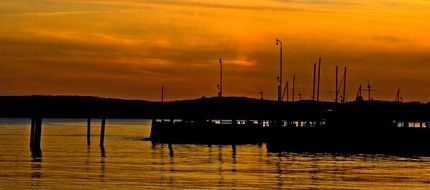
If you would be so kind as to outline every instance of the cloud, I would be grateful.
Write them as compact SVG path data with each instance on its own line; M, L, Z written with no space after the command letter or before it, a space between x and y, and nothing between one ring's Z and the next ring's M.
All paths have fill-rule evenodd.
M45 17L62 16L79 15L93 13L95 13L95 11L56 11L52 12L28 12L14 13L4 14L9 16L13 15L14 16L29 16L34 17L32 16L39 17Z
M430 83L426 76L430 75L428 49L430 41L425 32L430 28L421 22L427 18L422 9L400 10L404 2L387 12L383 3L374 4L369 1L354 1L345 6L339 1L233 1L113 1L80 1L33 1L21 5L15 4L0 15L0 66L0 87L2 94L31 94L35 93L58 94L76 94L140 98L153 98L159 96L159 87L164 84L171 99L216 95L218 79L218 59L222 58L225 64L224 73L226 95L258 97L261 90L268 98L276 96L276 78L279 66L279 47L275 45L274 38L281 38L284 43L284 80L291 80L292 74L297 75L297 90L307 97L312 83L312 66L319 56L323 56L323 87L325 92L332 88L335 65L348 66L349 77L348 90L351 99L358 85L370 79L377 89L376 98L391 98L393 89L401 87L404 92L414 92L405 96L426 101L430 91L426 88ZM322 97L328 100L333 98L327 92ZM0 5L0 10L6 10L7 3Z
M241 59L230 60L224 61L224 63L229 64L241 66L253 66L257 63L256 62L255 60L251 60L246 58L239 58Z
M389 35L376 35L372 37L374 38L372 39L374 39L378 41L386 42L395 43L401 41L401 39L397 37Z
M363 3L358 1L353 1L335 0L274 0L276 1L288 4L290 3L310 5L334 5L344 7L346 6L359 5Z

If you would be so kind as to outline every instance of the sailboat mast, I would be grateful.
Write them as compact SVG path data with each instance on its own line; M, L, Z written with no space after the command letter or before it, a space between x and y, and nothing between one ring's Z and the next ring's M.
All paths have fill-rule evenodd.
M347 73L347 68L346 65L344 69L343 84L343 91L342 98L342 102L345 103L346 97L346 89Z
M338 65L336 65L336 75L335 79L336 77L335 86L336 84L335 91L335 101L337 104L338 100L338 93L339 95L338 90L339 92L338 87Z
M223 86L222 81L222 60L220 57L219 61L220 65L220 78L219 93L219 97L222 97L222 89L223 91L222 84Z
M318 78L317 83L317 101L319 101L320 87L320 76L321 62L321 57L319 57L318 66L318 75L317 80Z
M315 101L315 90L316 76L316 63L314 63L313 68L313 87L312 96L312 100Z
M295 100L295 83L296 77L297 76L293 75L293 79L292 90L292 102L296 101Z

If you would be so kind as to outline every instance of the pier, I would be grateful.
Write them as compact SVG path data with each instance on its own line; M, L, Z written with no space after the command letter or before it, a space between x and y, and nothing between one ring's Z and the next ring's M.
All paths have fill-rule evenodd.
M228 144L249 144L268 143L273 149L298 150L317 150L332 151L336 149L344 151L349 150L386 150L430 152L430 141L426 140L430 132L430 105L416 102L408 103L376 101L359 101L343 103L325 102L320 102L308 100L291 102L284 102L234 97L218 97L168 102L153 102L134 100L107 99L92 97L52 96L39 96L17 97L0 97L0 118L27 118L31 119L30 134L30 148L33 154L37 155L41 153L41 137L44 119L57 118L87 119L87 145L91 144L90 137L91 119L101 119L100 137L99 148L104 149L104 137L108 119L148 119L153 121L150 139L156 143Z

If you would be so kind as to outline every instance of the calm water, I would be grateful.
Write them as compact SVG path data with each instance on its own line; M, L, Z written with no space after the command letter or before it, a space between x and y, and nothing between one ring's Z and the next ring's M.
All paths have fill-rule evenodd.
M382 155L341 155L294 153L268 153L264 145L239 145L233 150L232 146L182 145L173 145L170 150L168 145L161 144L154 146L150 142L141 140L150 135L150 123L146 121L132 121L108 120L106 128L105 151L104 156L98 147L99 121L93 121L91 148L86 146L86 120L44 120L42 136L42 160L32 158L29 149L29 120L0 120L0 189L191 189L407 189L430 189L430 157L401 157Z

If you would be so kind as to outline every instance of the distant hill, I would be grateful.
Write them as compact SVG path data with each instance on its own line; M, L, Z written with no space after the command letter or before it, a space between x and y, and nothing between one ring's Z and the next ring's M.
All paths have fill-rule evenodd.
M24 117L73 118L99 118L103 117L112 118L133 118L150 119L154 118L175 119L261 119L311 119L318 118L328 112L342 113L357 112L356 111L373 114L382 114L394 119L423 120L430 121L430 105L417 102L407 103L377 101L349 102L344 104L329 102L302 101L292 102L280 102L269 100L262 100L243 97L225 97L221 98L215 97L165 102L153 102L141 100L129 100L106 98L83 96L0 96L0 117L7 118Z

